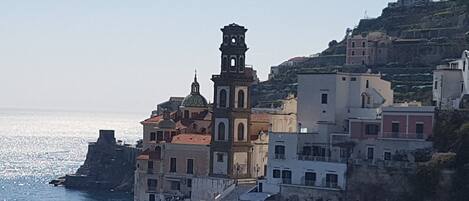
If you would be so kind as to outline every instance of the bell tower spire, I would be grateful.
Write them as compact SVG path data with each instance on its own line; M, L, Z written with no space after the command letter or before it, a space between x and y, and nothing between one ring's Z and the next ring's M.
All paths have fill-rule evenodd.
M243 73L245 66L245 54L248 49L245 40L245 34L248 30L244 27L233 23L223 27L221 30L223 34L223 41L220 47L222 63L221 61L221 74L228 73Z
M194 80L191 86L191 94L200 94L200 86L198 82L197 81L197 71L195 68Z

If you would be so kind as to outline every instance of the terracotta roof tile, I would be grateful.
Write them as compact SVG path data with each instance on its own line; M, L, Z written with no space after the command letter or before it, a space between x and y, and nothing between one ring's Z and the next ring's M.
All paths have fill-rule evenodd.
M171 143L176 144L185 144L204 145L209 145L211 141L211 135L193 134L181 134L174 136Z

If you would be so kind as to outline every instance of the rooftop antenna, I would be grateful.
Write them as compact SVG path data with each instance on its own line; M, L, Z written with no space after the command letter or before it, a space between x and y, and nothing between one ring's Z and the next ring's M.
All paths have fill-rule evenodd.
M364 17L364 19L369 19L369 17L367 13L367 10L365 10Z

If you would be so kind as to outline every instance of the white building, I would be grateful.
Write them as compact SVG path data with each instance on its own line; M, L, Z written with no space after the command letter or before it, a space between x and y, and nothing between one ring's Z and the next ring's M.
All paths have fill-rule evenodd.
M303 200L307 199L342 200L346 186L347 159L350 155L349 149L336 145L350 139L349 126L349 120L362 118L377 119L380 113L380 108L393 103L393 93L390 87L390 83L381 79L379 75L372 74L338 73L304 73L298 75L298 101L297 105L299 127L297 132L269 132L269 156L266 179L258 184L258 190L268 194L280 194L281 199L296 199Z
M433 100L435 104L438 108L447 110L454 109L458 109L469 108L469 51L465 50L462 55L462 58L455 61L451 62L446 65L438 66L433 75Z
M344 132L348 130L348 119L355 117L362 117L376 118L380 107L393 104L393 93L390 82L382 80L380 75L367 73L363 74L353 73L304 73L298 75L298 122L301 126L301 132L320 132L320 125L330 125L324 127L330 129L334 132Z

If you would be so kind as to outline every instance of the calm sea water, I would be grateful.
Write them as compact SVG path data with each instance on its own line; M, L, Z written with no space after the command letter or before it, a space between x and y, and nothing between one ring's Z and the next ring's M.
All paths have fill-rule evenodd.
M69 173L74 173L79 166L84 162L87 150L87 144L97 139L99 129L112 129L116 131L116 138L132 144L141 137L141 126L139 122L147 115L143 114L101 113L66 112L31 110L20 110L0 109L0 201L122 201L132 201L132 196L128 194L109 192L87 192L67 189L63 187L54 187L48 184L50 180Z

